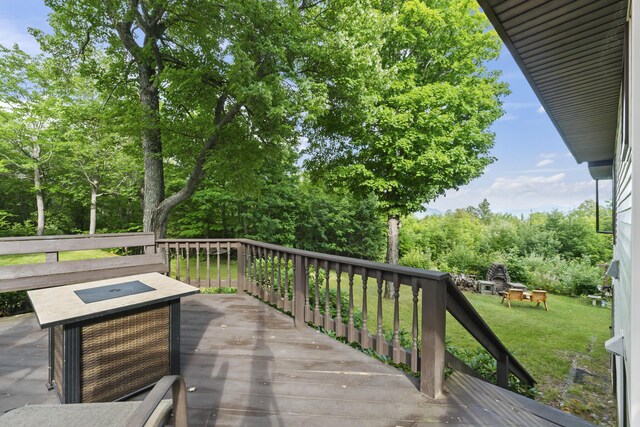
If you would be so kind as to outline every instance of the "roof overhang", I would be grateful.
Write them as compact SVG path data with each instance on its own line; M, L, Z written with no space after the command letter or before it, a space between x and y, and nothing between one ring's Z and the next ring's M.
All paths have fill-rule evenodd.
M603 174L611 176L611 165L614 154L623 69L624 39L628 0L477 0L480 5L518 64L565 143L578 163L589 162L589 170L594 178L604 178Z

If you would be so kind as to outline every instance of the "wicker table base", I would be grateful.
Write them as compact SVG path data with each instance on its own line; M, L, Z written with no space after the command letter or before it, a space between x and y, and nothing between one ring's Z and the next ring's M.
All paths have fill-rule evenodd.
M88 321L56 326L50 329L50 384L55 388L61 403L98 402L106 402L121 399L150 387L165 375L179 374L179 300L135 310L128 311Z
M197 292L198 289L157 273L143 274L59 287L29 291L29 296L41 327L49 329L49 387L55 389L62 403L84 403L105 402L123 399L152 386L165 375L180 375L180 298ZM147 287L147 291L129 293L131 289L137 290Z

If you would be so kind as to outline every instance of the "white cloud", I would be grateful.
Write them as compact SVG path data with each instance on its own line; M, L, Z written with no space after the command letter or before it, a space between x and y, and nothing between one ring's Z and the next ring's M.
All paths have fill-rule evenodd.
M538 162L536 165L537 168L543 167L554 163L554 160L552 160L548 158L547 158Z
M563 172L551 175L517 176L500 176L488 182L481 179L471 183L457 191L448 191L445 196L441 197L430 203L429 207L443 212L469 206L476 206L485 198L489 201L492 211L517 214L558 209L562 211L568 211L576 208L586 200L594 198L594 184L592 180L568 181L570 177Z
M36 54L40 53L40 47L37 41L28 33L26 28L18 28L12 20L0 19L0 44L8 48L12 48L14 44L18 44L22 50L30 54Z
M498 121L510 121L517 120L518 118L518 116L507 113L497 120Z
M558 183L564 179L566 175L564 172L549 176L529 176L507 177L498 177L490 187L490 191L507 191L511 192L516 191L520 192L535 191L539 191L541 186Z
M545 114L546 112L543 106L541 105L540 105L537 110L537 113L540 114Z

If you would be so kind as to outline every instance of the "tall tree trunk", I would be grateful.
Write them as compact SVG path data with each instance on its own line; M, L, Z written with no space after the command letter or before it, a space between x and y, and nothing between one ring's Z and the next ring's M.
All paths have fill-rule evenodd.
M159 95L157 87L153 85L154 70L149 64L139 65L140 101L145 110L146 118L142 131L142 143L144 158L144 182L143 231L147 232L154 231L157 238L163 238L166 234L167 215L159 215L158 207L165 197L164 172L163 164L161 130L160 130Z
M97 206L98 188L97 184L93 183L91 185L91 190L90 213L90 217L89 234L91 235L95 234L96 226L96 216Z
M37 216L37 236L44 236L45 226L45 221L44 204L42 186L42 172L39 166L35 166L34 171L34 185L36 198Z
M386 262L393 265L397 265L399 256L398 242L399 240L399 230L400 220L399 215L389 215L387 223L388 227L387 240L387 249ZM386 298L392 298L394 291L394 282L389 281L385 283L385 291L384 293Z

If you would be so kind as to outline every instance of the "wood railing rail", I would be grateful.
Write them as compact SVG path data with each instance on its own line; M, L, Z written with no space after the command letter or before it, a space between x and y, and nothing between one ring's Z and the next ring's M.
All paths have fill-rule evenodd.
M391 361L408 365L412 371L421 373L420 388L424 394L434 398L441 393L444 378L445 362L454 369L471 370L447 351L445 347L446 310L496 359L497 384L506 389L510 373L527 385L533 385L536 381L510 353L464 296L450 280L449 274L301 250L245 239L164 239L157 242L157 247L165 253L167 262L174 266L173 274L179 279L197 286L234 286L292 315L297 328L304 328L309 323L320 326L336 336L358 344L365 349L370 349ZM384 307L390 302L383 299L384 282L393 288L391 328L384 329ZM400 298L411 300L410 330L401 329ZM195 273L185 266L195 266ZM226 281L220 277L226 271ZM213 264L216 274L211 274Z

